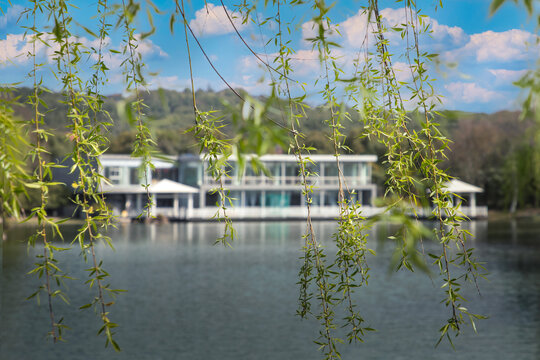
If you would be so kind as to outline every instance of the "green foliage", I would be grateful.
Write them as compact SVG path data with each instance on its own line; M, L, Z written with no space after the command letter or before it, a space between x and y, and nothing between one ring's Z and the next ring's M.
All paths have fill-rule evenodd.
M511 211L515 211L518 203L522 204L528 202L537 206L540 196L540 171L536 165L540 159L540 114L537 110L540 104L540 60L537 59L536 68L529 71L519 80L515 84L526 92L525 100L523 102L523 107L522 117L526 118L530 117L534 119L534 123L529 132L530 136L509 159L510 165L505 168L510 167L506 181L510 188L512 195L513 193L510 207ZM529 15L536 19L537 23L537 32L540 27L540 15L538 6L535 6L532 0L514 0L514 4L522 3ZM493 0L490 9L492 14L496 12L507 0ZM540 42L538 35L535 39L535 43L530 45L537 46ZM529 146L531 151L525 147ZM528 197L529 201L525 200Z
M200 112L196 109L197 123L190 131L194 132L200 146L199 152L204 155L204 160L208 162L208 166L206 170L212 177L219 186L211 191L218 194L218 201L216 205L218 209L214 217L218 221L224 222L224 231L222 236L215 241L219 243L229 246L234 239L236 231L233 226L232 221L227 214L227 209L232 203L228 192L225 188L224 183L225 178L229 176L227 172L228 165L228 158L232 155L232 150L231 146L225 138L224 133L220 130L224 126L220 117L216 116L214 112Z
M2 218L3 226L7 226L4 218L12 216L18 219L21 213L22 208L21 201L21 195L26 194L26 187L29 176L25 161L25 155L30 146L27 132L28 130L21 121L17 121L13 116L13 107L18 98L13 98L7 89L0 89L0 178L1 182L0 191L0 217Z
M511 1L507 0L492 0L492 2L490 6L490 14L493 14L498 11L501 6L505 3ZM534 0L521 0L521 1L525 7L528 13L531 14L534 12L533 1ZM512 1L517 4L521 2L518 0L512 0Z

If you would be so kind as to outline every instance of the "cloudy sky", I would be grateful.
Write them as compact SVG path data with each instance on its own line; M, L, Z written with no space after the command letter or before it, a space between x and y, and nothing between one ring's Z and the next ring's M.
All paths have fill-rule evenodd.
M489 17L488 10L491 0L445 0L443 8L435 8L439 1L431 0L418 0L425 22L431 25L432 33L420 39L422 50L438 53L441 65L431 69L437 91L444 97L443 108L473 111L491 112L518 108L519 90L511 83L535 66L540 49L535 44L534 21L528 18L524 10L510 3L502 7L496 15ZM236 35L219 1L208 0L206 8L203 1L195 0L185 4L190 25L214 65L233 87L241 87L255 94L267 93L269 77L262 70L259 62ZM154 1L165 14L154 16L155 34L139 43L138 50L147 65L149 89L160 87L182 90L190 84L183 27L178 22L171 36L169 14L174 10L173 1ZM24 17L20 18L26 2L12 0L9 6L5 0L0 0L3 14L0 18L0 79L1 84L28 83L26 76L30 70L31 62L26 55L31 47L21 27L28 24ZM306 39L314 35L309 8L296 7L293 11L282 8L283 22L290 21L298 24L284 35L296 52L291 63L295 70L294 79L307 84L309 100L315 103L321 100L313 85L320 68L317 56ZM342 46L333 52L345 72L353 69L353 60L364 42L367 19L361 8L365 1L338 0L330 15L340 33L332 38ZM277 27L272 20L261 27L235 20L239 32L261 58L271 60L276 48L271 44L265 45ZM219 90L225 87L191 38L191 46L196 84L198 88ZM122 69L123 55L115 52L107 52L106 64L111 70L108 76L107 93L122 93L124 78ZM39 56L45 67L40 73L46 85L57 90L58 84L47 67L53 68L54 47L38 45ZM96 5L94 1L77 1L78 8L73 11L74 21L96 30L97 20L92 17ZM405 14L399 2L381 0L380 6L385 25L395 26L403 21ZM406 59L396 56L393 62L398 78L404 82L410 79ZM122 52L121 31L113 32L107 40L107 49ZM398 53L404 45L397 33L387 33L393 52ZM99 44L80 28L75 33L79 34L79 42L89 48ZM137 30L142 33L150 29L148 22L142 19L137 22ZM275 9L266 9L256 14L259 20L272 15ZM233 13L234 2L224 0L227 10ZM83 77L93 60L91 56L82 70ZM43 18L40 26L47 26Z

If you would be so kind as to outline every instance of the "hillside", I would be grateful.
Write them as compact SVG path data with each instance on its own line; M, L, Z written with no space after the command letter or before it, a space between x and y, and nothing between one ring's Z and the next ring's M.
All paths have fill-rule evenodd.
M436 119L443 134L452 140L447 160L443 164L452 175L484 188L487 193L486 202L493 208L503 208L517 202L522 207L536 204L540 198L537 182L532 174L536 174L534 160L531 153L533 139L530 135L533 121L519 119L520 113L504 111L491 114L444 111ZM145 117L161 152L171 154L198 151L192 134L185 131L194 125L191 91L158 90L144 93ZM52 157L60 157L70 150L71 144L68 140L69 126L66 115L67 108L60 93L45 92L41 97L47 105L45 124L56 136L50 139L48 146ZM104 98L103 108L107 111L114 123L108 135L111 142L109 152L116 153L129 153L135 138L135 132L124 114L129 100L120 95L111 95ZM329 131L325 121L329 116L328 110L321 107L307 108L305 120L299 123L299 128L305 135L304 141L306 145L315 147L319 153L332 153L334 148L328 139ZM222 111L226 104L240 112L240 100L229 91L198 90L196 95L199 109L221 111L225 124L230 124L230 116ZM379 144L360 137L362 130L362 124L351 109L347 109L353 118L345 123L346 144L355 153L375 153L382 159L385 151ZM27 88L19 88L14 91L21 105L16 108L16 115L27 122L32 119L32 109L25 101L31 90ZM384 171L380 168L374 172L376 182L384 187ZM412 116L411 127L421 130L421 120ZM233 136L230 125L223 128L226 136ZM274 103L274 107L285 107L281 104ZM283 119L273 119L279 123Z

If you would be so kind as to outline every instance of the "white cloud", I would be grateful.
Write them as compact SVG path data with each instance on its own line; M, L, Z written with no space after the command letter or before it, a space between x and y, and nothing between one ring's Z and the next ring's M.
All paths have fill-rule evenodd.
M195 14L195 19L190 21L190 26L197 35L221 35L234 32L234 29L230 22L229 18L227 16L228 13L238 31L241 31L247 27L247 25L242 23L242 21L239 15L234 13L225 7L227 13L222 6L217 6L211 3L207 3L207 5L199 10Z
M127 57L123 53L122 45L117 46L113 46L109 38L105 38L102 54L102 58L106 66L112 71L119 70L126 58ZM168 54L162 50L159 46L155 44L149 39L140 40L140 34L135 34L136 43L137 47L135 51L141 55L143 59L152 57L156 55L163 58L167 58ZM91 43L88 39L84 38L79 40L84 46L89 47L90 45L96 48L99 46L99 39L92 40ZM91 56L93 61L98 61L98 54L94 52ZM112 52L110 50L120 51L120 53Z
M432 31L431 35L433 39L440 43L445 42L449 40L453 45L460 45L466 42L469 37L461 27L455 26L451 27L443 24L439 24L437 20L429 18L432 27Z
M19 5L14 5L10 7L4 13L4 15L0 16L0 29L5 28L9 22L10 23L17 21L19 17L22 13L24 11L24 7Z
M367 38L366 34L370 33L374 30L373 25L368 22L368 16L365 11L361 9L358 13L350 17L340 24L341 33L349 44L358 48L363 46L367 46L367 42L373 43L372 40Z
M0 40L0 63L4 64L8 62L18 63L22 63L27 61L27 57L23 55L31 50L31 46L25 40L23 34L7 34L5 39Z
M310 45L312 43L307 39L312 39L316 38L319 34L319 26L313 21L309 21L302 24L302 39L306 45ZM325 35L330 38L334 38L334 39L338 36L337 29L337 25L331 24L330 30L327 23L323 23L323 27L326 31Z
M400 27L404 24L409 24L413 23L417 28L421 28L420 20L425 25L430 25L430 31L422 34L421 44L428 44L437 48L448 48L448 46L458 46L462 45L468 40L468 36L463 29L457 26L452 27L444 24L440 24L437 20L427 16L425 16L420 19L417 17L411 18L410 12L405 8L401 8L395 9L387 8L380 11L386 26L391 27ZM393 32L389 32L387 36L394 41L401 41L401 36L397 33Z
M191 80L188 78L181 78L176 75L166 76L159 76L147 77L147 84L146 88L150 90L163 89L167 89L171 90L182 91L185 89L191 89ZM195 77L194 82L196 89L204 89L213 88L213 90L216 90L215 84L219 84L218 87L220 90L226 86L219 83L213 82L205 78Z
M384 20L387 24L393 27L397 26L408 21L407 17L406 8L402 8L394 9L390 8L386 8L382 10L381 9L380 14Z
M243 82L241 83L231 82L230 85L235 89L240 89L245 90L248 94L253 95L263 95L268 94L270 93L272 88L270 84L267 80L263 82L255 82L247 83Z
M24 34L6 34L6 38L0 40L0 64L6 65L13 64L24 64L30 60L30 54L34 51L32 42L33 40L33 35L24 36ZM52 43L47 39L51 39L53 37L45 34L41 36L41 41L35 41L35 51L37 56L40 57L44 55L52 56L54 52L58 47L54 45L47 47L43 42Z
M241 69L246 70L253 71L251 70L257 69L258 65L257 59L252 56L243 56L239 61L239 63L241 67ZM270 62L272 60L265 58L266 61Z
M496 77L496 79L497 83L508 84L508 85L520 79L527 71L528 70L517 70L497 69L488 69L488 70L492 75Z
M290 56L291 60L291 64L294 71L294 76L315 75L319 74L320 68L320 63L318 51L309 49L310 50L298 50L297 52ZM274 55L277 56L277 54Z
M294 78L311 74L319 74L320 66L319 56L317 50L307 49L302 49L288 56L289 62L292 69L292 77ZM253 56L246 56L242 58L239 61L241 72L252 74L258 70L266 71L265 65ZM274 61L279 57L279 53L273 53L260 57L273 67L277 67L279 62ZM281 73L283 71L277 70Z
M106 66L110 69L117 69L121 67L124 60L122 55L121 54L111 53L110 51L106 51L102 53L102 59ZM99 57L98 54L94 53L91 56L93 61L96 63Z
M0 40L0 63L7 67L10 63L15 64L24 64L30 60L29 54L33 52L33 35L24 36L23 34L7 34L5 39ZM39 58L45 58L49 62L53 62L60 45L53 40L53 36L49 34L45 34L41 36L41 41L36 41L36 56ZM122 52L121 46L112 46L110 38L104 39L103 55L103 59L109 69L113 70L118 68L126 57L122 54L113 54L108 50L113 49ZM138 42L137 51L144 57L148 57L156 55L163 57L169 56L163 50L149 39L145 39ZM82 45L82 48L97 48L99 45L99 39L89 39L85 37L70 37L69 41L72 43L76 42ZM94 52L91 56L92 61L97 61L98 55ZM140 39L140 35L135 35L136 39ZM49 46L43 44L48 42Z
M136 33L135 37L137 41L137 52L141 54L141 56L159 55L161 57L168 57L168 54L164 51L157 45L154 44L151 39L148 38L141 40L141 35Z
M497 92L490 90L484 88L475 83L463 82L453 82L444 86L450 94L450 98L453 102L462 103L486 103L497 100L503 100L503 95Z
M516 29L512 29L507 31L501 32L488 31L481 33L471 35L468 43L460 49L447 53L445 57L453 61L458 60L462 57L470 56L474 56L478 62L490 62L494 61L507 62L526 59L532 56L536 57L538 54L538 47L534 45L536 38L535 34L522 30ZM528 44L531 44L532 49L528 49Z
M160 88L177 90L185 88L190 82L186 80L180 80L178 76L174 75L175 76L159 76L149 79L147 86L148 89L156 89Z
M397 80L402 82L406 82L412 79L411 67L407 63L401 62L394 62L393 65L393 69Z
M361 9L358 13L350 17L340 24L341 31L344 37L350 45L357 47L366 46L370 44L374 44L376 40L373 34L376 29L376 25L373 18L369 18L365 10ZM436 20L427 16L422 18L423 22L430 25L431 31L422 35L421 43L429 45L436 48L448 47L448 45L457 46L462 45L468 40L468 36L462 28L456 26L452 27L447 25L441 24ZM410 13L404 8L386 8L380 11L384 24L387 28L400 27L404 24L414 21L416 26L417 18L411 19ZM392 30L388 30L385 36L393 45L404 44L400 34ZM369 37L365 35L369 33Z

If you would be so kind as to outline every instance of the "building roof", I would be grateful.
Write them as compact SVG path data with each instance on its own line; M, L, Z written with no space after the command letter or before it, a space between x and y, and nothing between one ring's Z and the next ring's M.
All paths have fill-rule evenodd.
M163 179L156 183L150 185L149 190L150 194L182 194L197 193L200 191L196 188L167 179ZM127 194L133 194L146 193L146 189L141 185L104 185L102 190L106 193Z
M196 188L183 184L167 179L163 179L156 183L151 185L149 189L151 194L152 193L197 193L200 191Z
M99 157L103 165L112 166L140 166L141 158L132 157L128 154L104 154ZM154 166L160 168L169 168L174 166L176 160L185 161L191 161L195 160L202 161L205 155L193 154L188 153L177 156L166 155L151 159ZM370 154L343 154L339 156L340 162L377 162L377 156ZM266 162L297 162L297 157L293 154L267 154L259 157L260 160ZM335 161L335 155L331 154L312 154L310 155L303 155L304 158L308 158L315 162L331 162ZM229 159L232 161L237 161L237 155L231 155ZM255 155L245 155L248 159Z
M140 167L142 159L139 157L133 157L128 154L101 154L100 157L101 165L110 167L113 166L123 167L121 166L134 167ZM151 162L155 168L171 168L175 166L175 162L178 157L172 156L168 156L160 155L159 157L153 158Z
M453 193L481 193L484 191L482 188L469 184L457 179L451 179L447 184L447 190Z
M259 157L260 161L267 162L292 162L296 163L298 161L296 155L292 154L267 154ZM344 154L339 156L340 162L377 162L377 156L369 154L353 155ZM323 162L334 162L336 158L335 155L329 154L317 154L305 155L302 157L311 159L314 163ZM197 160L201 161L205 155L184 154L179 156L180 161L184 160ZM231 155L228 160L237 161L237 155ZM247 159L249 159L255 155L246 155Z

